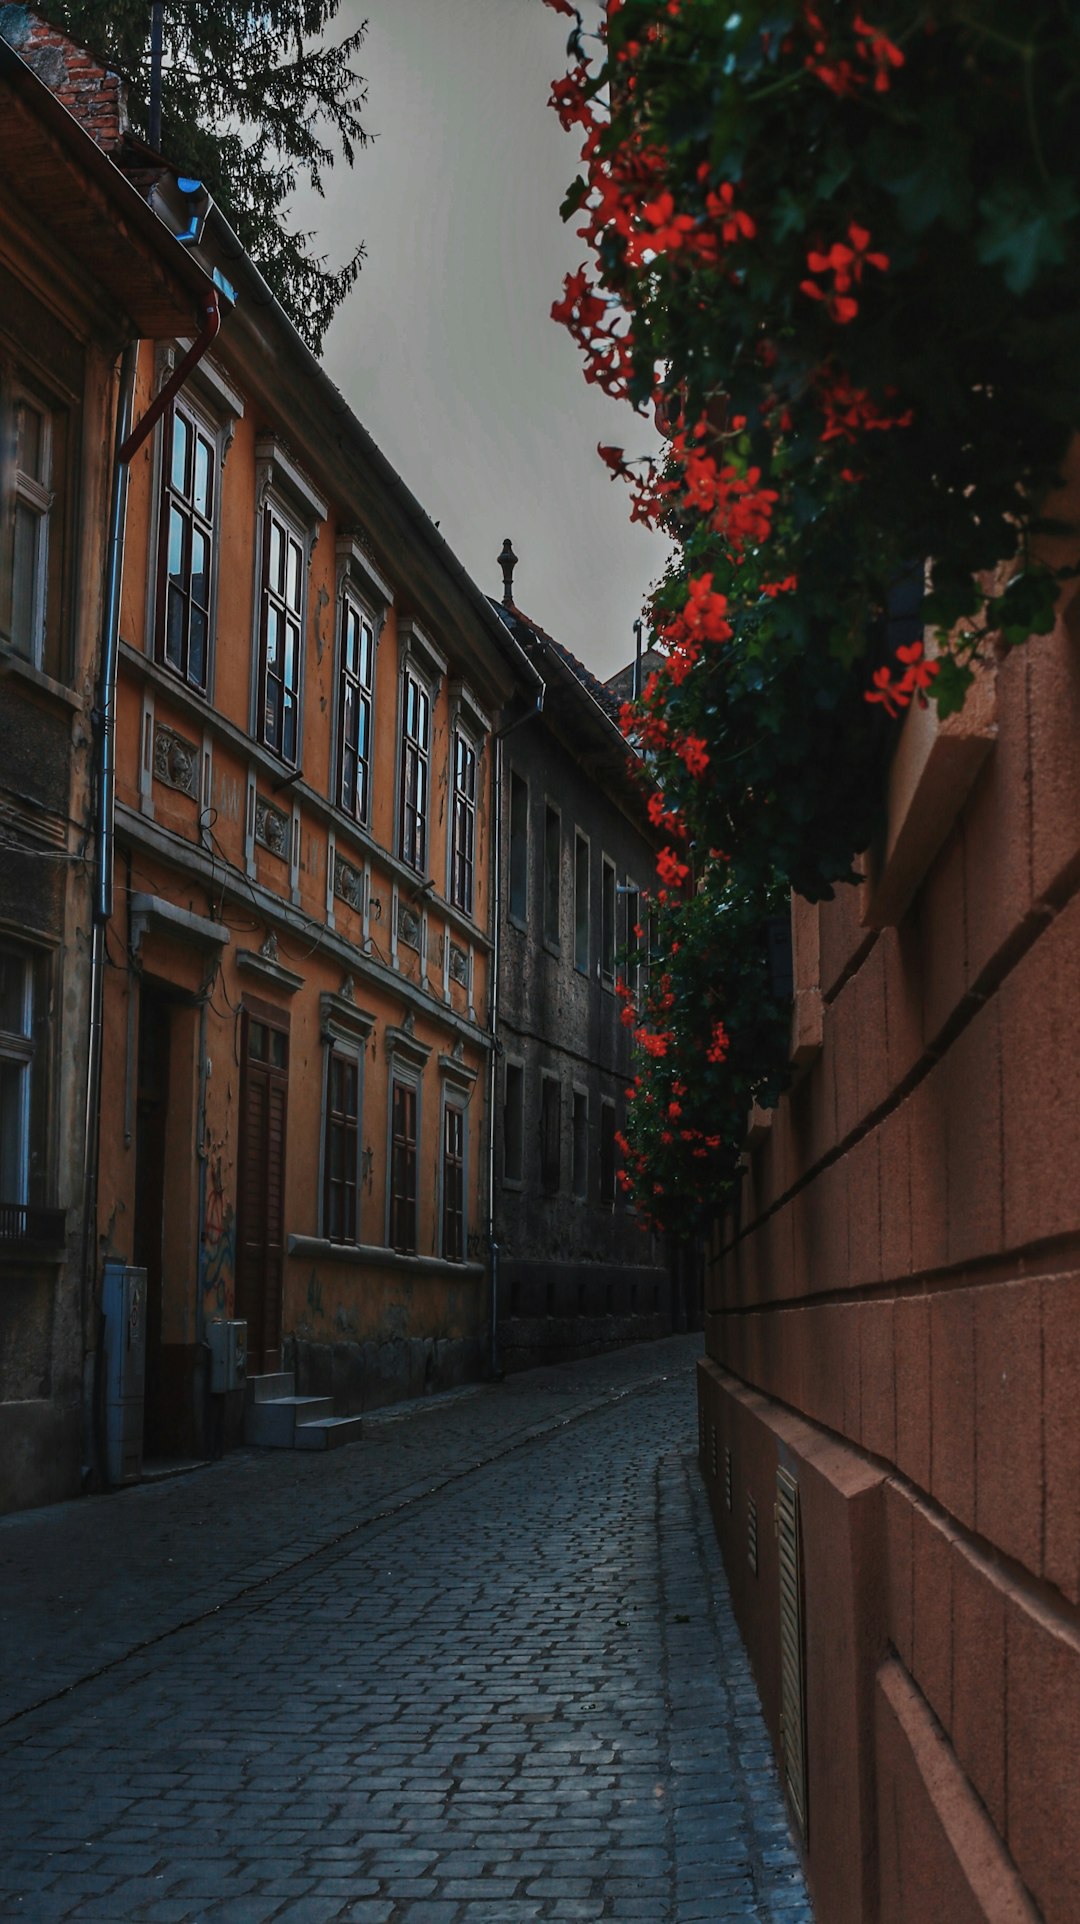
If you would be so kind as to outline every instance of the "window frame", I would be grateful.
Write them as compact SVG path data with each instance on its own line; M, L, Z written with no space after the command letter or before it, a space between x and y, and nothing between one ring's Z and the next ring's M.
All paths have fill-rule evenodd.
M605 853L601 854L600 946L598 960L598 974L602 988L614 990L617 956L617 872L615 862Z
M262 505L259 520L259 582L257 616L256 738L262 747L291 770L302 766L303 732L303 692L310 556L307 538L302 522L277 493L269 493ZM294 684L290 687L284 672L276 679L282 688L281 741L273 740L267 726L268 685L270 676L268 644L271 603L281 602L286 629L291 620L297 631ZM280 529L283 542L283 590L270 588L271 536L275 522ZM295 699L295 753L288 753L285 744L285 696L290 692ZM297 552L298 601L295 607L288 602L290 544Z
M526 1066L522 1058L506 1055L503 1062L502 1139L502 1183L505 1188L519 1190L524 1189L525 1167L525 1100ZM510 1110L510 1073L517 1077L516 1130L517 1166L516 1174L508 1173L508 1150L515 1137L508 1121Z
M639 997L641 982L641 970L640 953L644 945L633 933L635 926L642 926L641 917L642 892L634 878L627 874L623 894L623 920L625 960L624 965L626 986L636 1004ZM632 898L635 906L631 909Z
M555 1072L542 1069L540 1073L540 1096L538 1126L539 1187L542 1194L548 1197L558 1197L562 1188L562 1085L560 1076ZM554 1136L555 1156L551 1159L551 1125L549 1113L553 1109L557 1120ZM549 1100L554 1090L554 1104Z
M335 1035L326 1039L324 1069L322 1115L322 1168L320 1190L320 1234L328 1241L350 1245L359 1244L362 1175L363 1043L347 1043ZM346 1220L340 1235L334 1230L331 1192L336 1180L333 1174L332 1138L336 1127L344 1129L346 1137L345 1167L348 1167L348 1144L350 1133L353 1139L352 1171L341 1179L346 1201ZM335 1061L349 1067L355 1075L355 1117L336 1124L332 1103L332 1093ZM352 1199L351 1234L348 1221L348 1202L350 1191Z
M528 779L511 766L508 783L507 856L506 895L508 920L518 929L525 930L528 924L529 902L529 868L531 796ZM515 828L515 800L523 801L523 818Z
M369 830L371 825L371 793L375 731L375 679L380 625L364 597L350 579L346 579L340 589L337 631L336 718L333 803L349 821ZM346 743L347 690L350 683L355 685L357 709L366 712L366 754ZM346 625L351 615L356 617L360 638L359 656L362 661L365 628L369 638L369 672L366 682L359 671L354 675L349 671L346 641ZM345 798L346 752L355 755L354 797L352 807ZM359 772L363 769L363 796L361 805Z
M463 1264L467 1261L468 1246L468 1102L466 1097L444 1089L440 1127L439 1248L444 1261ZM448 1221L451 1199L450 1168L458 1170L455 1187L458 1195L459 1247L456 1255L448 1245ZM460 1129L460 1153L456 1159L450 1159L447 1128L454 1117Z
M618 1195L616 1145L617 1123L616 1103L610 1098L601 1096L600 1103L598 1198L602 1207L614 1209ZM610 1170L605 1166L610 1155Z
M418 1180L421 1133L421 1078L417 1073L393 1063L389 1079L387 1116L388 1144L386 1200L387 1214L386 1247L399 1254L414 1255L419 1254L419 1185ZM399 1195L397 1177L398 1165L397 1097L399 1093L411 1099L413 1127L410 1164L412 1183L411 1194ZM398 1211L405 1204L411 1204L412 1220L411 1241L398 1238ZM406 1136L402 1138L407 1148L411 1140Z
M70 568L78 551L71 522L74 473L72 452L78 449L78 396L28 365L26 356L10 349L5 341L0 347L0 575L7 591L0 605L0 648L37 673L64 683L70 680ZM17 511L21 504L35 517L31 626L26 646L15 635L15 594L17 547ZM18 467L19 407L25 403L42 419L42 457L39 464L44 480Z
M32 1111L36 1049L35 1025L35 956L0 931L0 950L17 959L22 973L21 1001L22 1005L21 1029L0 1028L0 1070L15 1069L18 1080L14 1106L17 1111L14 1122L15 1143L14 1150L15 1186L11 1193L7 1190L4 1162L11 1148L5 1140L7 1121L4 1111L3 1085L0 1081L0 1202L26 1208L30 1202Z
M458 716L451 730L449 778L450 796L450 845L448 863L448 897L452 904L471 919L475 916L477 824L480 788L481 749L473 734ZM472 793L463 792L459 785L459 751L463 751L472 764ZM460 833L461 825L465 825L467 848L463 848ZM462 884L459 891L459 872Z
M587 1202L589 1195L589 1092L583 1085L572 1084L571 1195L575 1200ZM581 1154L579 1162L579 1104L581 1109Z
M176 395L162 422L156 488L155 585L151 615L151 653L156 664L190 691L207 698L212 691L216 628L222 466L222 427L186 388ZM170 591L169 546L173 511L186 520L187 530L184 540L187 615L181 665L169 659L168 644ZM202 679L194 678L190 671L190 642L192 595L191 553L196 523L210 550L206 577L205 630ZM192 482L190 498L174 487L172 468L177 416L183 417L192 439ZM211 493L209 516L198 512L195 496L197 447L201 439L209 449L208 469Z

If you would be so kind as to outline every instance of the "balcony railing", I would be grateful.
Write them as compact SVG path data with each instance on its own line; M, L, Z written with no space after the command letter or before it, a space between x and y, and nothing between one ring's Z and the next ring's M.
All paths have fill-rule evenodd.
M66 1239L66 1210L41 1207L0 1201L0 1250L16 1245L29 1250L52 1251L63 1247Z

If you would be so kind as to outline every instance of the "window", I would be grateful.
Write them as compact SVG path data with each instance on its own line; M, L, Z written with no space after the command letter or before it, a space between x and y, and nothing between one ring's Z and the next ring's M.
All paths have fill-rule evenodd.
M590 907L589 894L590 872L590 841L578 830L575 835L574 897L575 915L575 941L574 964L577 970L587 974L589 969L590 933Z
M575 1090L573 1096L572 1191L575 1198L586 1199L588 1192L588 1098L585 1091Z
M541 1187L549 1193L556 1193L560 1187L561 1175L561 1085L556 1077L544 1074L541 1079L540 1162Z
M167 424L162 468L155 648L157 658L198 691L207 689L211 627L211 591L216 483L216 456L214 438L185 403L175 402Z
M259 736L265 745L293 767L298 764L300 680L306 571L302 538L272 501L264 508L262 544L262 588L260 618L260 686Z
M474 746L459 729L454 734L452 838L451 849L451 901L469 915L473 912L475 847L477 756Z
M0 641L33 665L60 677L67 670L61 645L63 570L63 484L66 470L67 414L18 381L10 387L0 383L0 629Z
M26 1205L29 1199L31 1076L34 1052L32 1022L33 1013L32 968L26 955L6 944L0 945L0 1204Z
M601 980L609 986L614 982L616 937L616 879L614 866L606 856L602 858L601 895Z
M390 1211L390 1244L394 1250L404 1253L415 1253L417 1245L417 1091L415 1085L394 1078L392 1085L392 1121Z
M544 869L543 932L545 941L557 946L560 940L561 827L559 810L547 803L544 818Z
M615 1202L616 1184L615 1106L612 1102L602 1099L600 1111L600 1199L602 1203L611 1205Z
M459 1263L465 1259L465 1112L456 1105L446 1102L443 1114L442 1222L442 1247L444 1259Z
M640 893L636 886L628 880L625 895L625 948L626 952L625 979L632 996L636 999L640 989L640 960L641 938L635 932L640 926Z
M339 804L343 811L365 826L369 822L372 731L372 693L375 645L372 621L348 591L342 596L339 666Z
M510 780L509 875L509 916L523 927L527 920L528 894L528 785L522 777L512 772Z
M503 1144L503 1180L507 1183L521 1184L523 1177L524 1101L524 1070L522 1064L506 1061L504 1075Z
M323 1222L325 1236L335 1242L356 1243L358 1239L358 1203L360 1064L357 1056L334 1047L329 1051L325 1113Z
M403 681L400 837L400 858L420 873L425 871L427 857L427 820L429 776L431 699L427 688L410 669L405 669Z

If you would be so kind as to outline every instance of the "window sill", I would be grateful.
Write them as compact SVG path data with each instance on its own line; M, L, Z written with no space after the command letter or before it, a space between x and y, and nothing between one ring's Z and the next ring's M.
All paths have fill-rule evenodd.
M21 655L4 647L0 647L0 676L11 676L72 711L80 710L83 705L81 698L74 690L55 679Z
M454 1262L443 1258L401 1253L381 1246L333 1242L327 1238L291 1234L288 1239L288 1252L290 1256L345 1264L356 1267L388 1269L415 1276L451 1276L482 1277L485 1272L483 1264L475 1262Z

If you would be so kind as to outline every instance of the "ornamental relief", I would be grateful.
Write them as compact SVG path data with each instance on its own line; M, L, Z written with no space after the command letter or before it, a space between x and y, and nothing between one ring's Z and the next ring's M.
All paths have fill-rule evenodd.
M464 987L468 987L468 958L467 953L451 941L449 952L449 974L450 978Z
M173 789L197 799L199 750L196 746L168 728L157 725L154 734L154 778Z
M255 840L267 848L271 853L284 858L288 847L289 818L265 799L257 798L255 816Z
M398 941L419 951L421 943L421 924L419 914L413 909L406 906L400 906L398 918Z
M363 874L347 862L339 855L335 855L334 868L334 894L358 912L362 912L363 900Z

